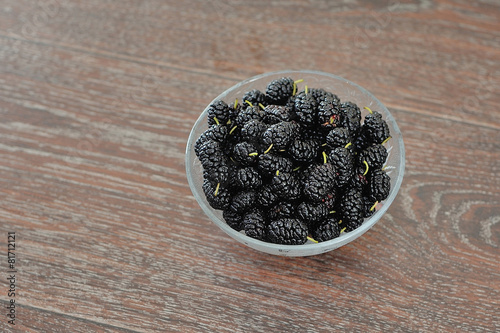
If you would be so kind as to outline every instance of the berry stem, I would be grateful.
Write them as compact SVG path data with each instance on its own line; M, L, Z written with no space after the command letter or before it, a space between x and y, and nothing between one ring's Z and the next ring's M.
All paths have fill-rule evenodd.
M276 170L276 176L279 176L279 170Z
M309 86L305 85L305 93L307 96L308 92L308 87Z
M370 114L371 113L372 115L373 112L369 107L365 106L364 109L368 110Z
M382 145L389 141L392 137L390 136L381 143Z
M217 195L219 191L220 183L217 183L216 190L215 188L214 196L218 196Z
M297 171L302 167L300 166L297 167L292 170L293 171Z
M369 166L368 164L365 159L363 162L365 164L366 168L363 174L364 177L368 172L369 168Z
M235 99L234 105L233 108L236 109L238 104L238 99Z
M294 81L293 85L293 89L292 96L295 96L296 95L297 87L296 83Z
M252 152L254 153L249 153L249 156L256 156L259 154L256 152Z
M378 203L378 201L376 201L370 209L370 211L373 211L377 205Z
M344 229L341 229L340 233L344 233L346 229L346 227L342 228Z
M270 151L273 146L273 144L271 144L264 152L264 154L266 154Z
M245 99L245 103L246 103L252 107L253 107L253 105L250 101L246 100Z
M352 145L352 142L350 142L346 144L344 148L347 148Z
M213 117L214 120L217 125L220 125L219 121L218 121L217 117Z
M310 236L306 236L308 237L306 238L314 243L318 243L318 241L317 241L311 237Z
M237 125L236 125L230 130L229 134L231 135L237 127Z
M324 164L328 163L327 162L327 155L325 151L322 152L323 156Z
M299 80L294 81L295 84L300 83L304 81L303 79L299 79Z
M265 108L263 104L261 103L257 104L264 110Z

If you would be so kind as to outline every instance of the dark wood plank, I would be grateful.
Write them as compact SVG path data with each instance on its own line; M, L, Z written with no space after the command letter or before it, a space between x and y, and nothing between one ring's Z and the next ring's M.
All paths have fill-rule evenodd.
M243 332L294 331L325 332L340 328L349 331L442 332L494 332L500 328L497 312L500 296L499 248L500 242L500 121L498 88L500 75L499 5L492 1L339 1L288 2L178 1L35 2L6 0L0 8L0 246L6 249L6 232L16 230L18 250L18 331L175 332ZM324 70L351 79L374 93L392 111L404 135L407 160L406 176L398 197L382 220L360 239L331 253L305 258L285 258L261 254L230 240L203 215L186 182L184 152L190 129L204 107L222 91L250 75L287 68ZM0 304L6 305L7 280L0 278ZM2 319L0 325L2 331L16 331ZM0 271L6 272L4 257Z

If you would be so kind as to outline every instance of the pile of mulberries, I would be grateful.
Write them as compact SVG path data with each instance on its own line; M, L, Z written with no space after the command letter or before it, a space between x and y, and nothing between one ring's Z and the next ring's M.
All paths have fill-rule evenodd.
M297 82L287 76L269 83L265 91L253 90L246 92L241 101L228 104L221 100L214 101L207 110L208 129L195 141L194 150L203 168L203 191L210 206L221 211L224 219L230 227L251 237L268 242L293 245L305 244L308 239L314 242L327 241L359 227L376 209L378 203L388 197L391 186L390 178L384 170L388 152L384 145L391 137L388 125L380 113L365 107L369 112L363 119L360 108L354 103L349 101L343 102L334 94L319 88L298 89Z

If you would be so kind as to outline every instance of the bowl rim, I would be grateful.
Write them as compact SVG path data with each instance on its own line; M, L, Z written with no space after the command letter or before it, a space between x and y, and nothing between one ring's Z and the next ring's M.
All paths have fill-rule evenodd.
M214 223L235 240L259 251L275 254L294 256L305 256L319 254L333 250L349 243L362 235L366 232L385 214L397 195L400 189L403 180L405 168L405 150L403 137L398 125L393 116L386 106L371 93L367 90L359 85L347 79L333 74L315 70L281 70L279 71L267 72L246 79L237 83L220 94L209 103L201 113L191 129L186 148L185 162L186 164L186 174L190 188L198 203L204 212L210 219ZM383 108L384 118L391 123L395 132L391 135L393 139L397 133L397 142L400 154L398 170L398 175L388 197L382 201L383 205L370 217L364 220L363 224L359 227L350 232L344 233L334 239L317 243L307 243L299 245L289 245L277 244L263 241L253 238L235 230L213 213L213 208L208 205L198 197L194 190L196 188L194 182L192 175L192 166L188 160L196 138L193 137L193 130L199 126L201 122L206 121L206 112L209 106L217 100L223 99L229 92L234 91L245 85L257 80L273 76L292 76L295 74L301 74L316 75L330 78L337 81L341 81L356 88ZM290 253L297 251L308 252L311 254L298 254Z

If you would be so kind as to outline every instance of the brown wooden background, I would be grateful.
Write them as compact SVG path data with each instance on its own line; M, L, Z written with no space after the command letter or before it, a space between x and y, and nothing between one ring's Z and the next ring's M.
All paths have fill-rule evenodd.
M500 3L494 0L306 1L136 1L4 0L0 2L0 300L0 332L330 332L335 329L360 332L492 332L500 330L500 175ZM343 76L372 91L393 113L403 133L408 157L405 177L399 196L379 223L361 238L331 253L305 258L284 258L259 253L227 238L203 213L190 192L185 175L184 154L189 131L202 109L218 94L242 79L265 72L286 69L315 69ZM17 269L16 326L7 325L7 231L16 231Z

